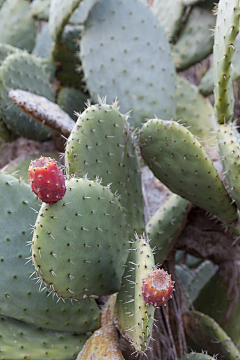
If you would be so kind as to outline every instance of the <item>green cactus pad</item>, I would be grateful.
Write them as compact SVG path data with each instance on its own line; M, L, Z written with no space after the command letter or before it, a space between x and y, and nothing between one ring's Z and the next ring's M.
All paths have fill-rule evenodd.
M185 225L188 212L190 211L191 206L186 200L175 194L171 194L163 204L152 217L148 222L146 226L146 232L148 236L151 241L151 247L154 248L154 256L156 264L161 264L167 254L173 246L179 234Z
M78 7L75 10L71 16L69 20L69 23L73 25L77 25L84 24L88 16L89 12L93 6L98 0L85 0L80 2Z
M201 80L199 86L199 92L205 96L211 95L209 94L213 93L214 87L214 82L213 65L204 75ZM233 81L237 80L240 76L240 34L238 34L235 41L235 50L232 57L231 76Z
M194 352L187 354L180 358L180 360L216 360L216 358L212 357L211 356L204 353L197 353Z
M17 360L28 359L39 360L56 360L54 359L63 360L75 360L77 355L84 345L89 336L84 334L79 335L63 332L59 332L48 330L10 318L4 316L0 316L0 336L1 340L0 345L0 359L9 360Z
M67 88L63 88L59 91L57 103L66 113L68 113L71 118L76 121L76 116L75 112L81 113L85 108L86 107L85 103L87 102L88 98L86 94L85 94L81 91L77 89L71 88L65 87Z
M218 142L219 148L223 169L224 177L226 182L228 186L228 190L232 198L236 203L239 210L240 206L240 186L239 182L240 178L239 170L240 162L240 148L238 140L234 134L233 125L222 124L219 128L217 135L218 135Z
M231 64L234 48L235 41L239 28L239 22L240 8L238 0L220 0L218 6L218 12L214 40L213 55L214 77L214 86L215 108L216 116L219 123L225 123L232 119L233 113L234 101L232 84L231 73Z
M49 13L49 30L51 35L53 39L56 43L60 41L64 28L72 14L82 0L61 0L61 2L58 1L60 0L51 0L50 8Z
M202 289L199 294L197 298L194 302L194 308L199 311L203 312L211 317L222 326L223 330L225 331L239 349L240 345L240 301L236 302L235 296L229 293L229 282L231 285L232 277L232 272L231 268L229 274L225 275L226 270L224 267L223 271L218 271ZM237 281L235 287L238 292L239 288ZM227 314L227 319L224 318Z
M3 43L0 43L0 67L3 61L4 61L6 57L14 53L22 51L20 49L11 45Z
M49 16L49 12L50 8L51 0L33 0L31 4L31 12L33 16L39 20L49 21L48 20Z
M67 174L72 175L81 176L88 174L89 179L101 178L103 185L111 184L111 188L112 192L117 192L121 197L120 201L122 206L127 210L126 215L126 221L130 225L131 237L136 230L140 234L145 227L144 214L140 168L134 137L130 130L126 117L119 112L116 103L112 105L108 105L100 100L99 104L88 107L79 117L67 141L65 156L65 161Z
M122 335L130 341L135 348L137 352L145 352L148 347L152 332L154 316L154 306L147 306L142 295L142 282L154 268L154 259L151 247L150 247L148 239L144 236L138 237L137 235L135 241L132 245L124 273L122 287L117 297L117 300L115 306L116 315L118 322L118 327Z
M0 25L0 42L4 42L17 47L31 52L33 48L35 43L36 31L36 26L34 20L31 15L29 1L25 0L20 1L18 0L5 0L5 1L0 9L0 16L1 20Z
M240 359L240 353L230 338L219 325L219 324L210 317L200 312L194 311L190 311L183 314L183 321L186 334L196 345L212 354L218 354L225 359L230 360L236 360Z
M209 154L214 151L215 147L215 152L218 151L217 145L217 141L216 132L217 125L214 114L214 110L210 102L206 99L198 92L198 88L187 80L182 77L177 76L176 93L176 118L181 120L181 122L185 127L189 127L192 134L199 138L204 146L205 149Z
M80 45L82 65L87 86L94 102L97 102L98 95L106 97L110 103L117 97L121 103L121 111L126 112L132 110L129 122L133 127L140 127L147 117L152 117L156 115L165 119L171 119L175 113L175 70L173 61L170 54L170 46L165 37L164 32L154 15L144 2L140 0L100 0L93 7L86 22Z
M42 26L41 30L38 34L36 40L35 46L32 52L33 55L37 57L45 59L49 59L51 55L51 49L53 45L53 41L49 33L49 28L48 23L44 23Z
M129 247L125 216L117 199L108 188L102 187L99 183L83 179L71 179L65 183L67 190L63 199L54 204L50 205L43 203L36 221L32 244L33 261L37 272L45 283L49 287L61 297L80 299L87 296L98 296L110 294L119 291L125 263L127 259L127 251Z
M189 297L192 302L198 297L199 293L209 280L213 277L216 272L216 270L213 264L213 263L208 260L206 260L198 266L194 271L189 269L190 268L184 265L176 265L176 269L179 276L184 285L189 296L186 300L188 302Z
M79 52L79 43L81 35L81 26L66 26L62 34L61 40L58 41L58 43L55 43L52 49L52 55L51 53L52 60L58 64L58 71L56 72L56 76L62 85L66 86L75 87L81 90L83 86L82 81L82 73L78 72L77 69L79 66L80 62L76 54Z
M162 27L163 27L168 40L171 41L177 33L179 30L181 24L182 16L184 15L185 9L185 5L182 0L178 0L170 1L167 2L163 0L156 0L152 2L151 7L152 11L159 21Z
M76 360L103 360L101 359L108 360L124 360L123 356L121 352L118 338L118 334L116 329L114 325L107 325L102 327L98 330L94 332L94 333L86 342L83 348L79 354Z
M173 121L165 121L157 119L153 119L148 121L143 127L141 131L140 145L143 158L153 172L155 176L167 186L172 191L202 208L216 216L226 223L230 223L237 219L237 215L236 208L227 194L218 174L206 152L195 136L187 129L182 125Z
M59 301L51 298L49 289L39 292L39 284L36 283L34 272L34 268L29 261L31 250L29 244L32 238L31 226L35 223L40 203L37 198L30 190L30 186L18 180L13 176L0 173L0 199L2 205L0 209L0 226L1 230L0 245L0 271L3 275L0 279L0 314L8 316L49 329L70 332L83 333L97 329L100 322L100 311L94 299L84 299L74 303Z
M172 49L172 53L176 67L178 71L182 71L200 61L209 55L212 51L214 40L214 38L212 30L215 26L216 18L213 14L211 10L205 9L195 6L192 10L188 17L184 27L180 34L178 40Z
M17 134L31 139L40 140L46 139L50 134L49 130L34 121L33 119L26 115L9 99L8 94L11 89L20 89L32 92L37 95L41 95L54 102L54 98L51 89L51 85L47 75L39 60L32 55L26 53L20 52L8 56L3 62L0 69L0 102L2 118L9 128Z

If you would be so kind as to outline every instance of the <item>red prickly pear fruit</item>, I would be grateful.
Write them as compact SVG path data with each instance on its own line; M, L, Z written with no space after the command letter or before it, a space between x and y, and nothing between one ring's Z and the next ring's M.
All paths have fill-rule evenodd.
M145 301L147 305L152 305L155 307L165 305L171 296L174 287L174 283L171 278L171 276L167 272L162 269L156 269L150 273L143 281L142 288L142 294Z
M57 165L56 161L48 157L41 157L35 160L30 163L28 171L30 176L30 182L32 190L37 196L39 199L48 204L56 203L58 201L62 199L66 192L65 181L64 175Z

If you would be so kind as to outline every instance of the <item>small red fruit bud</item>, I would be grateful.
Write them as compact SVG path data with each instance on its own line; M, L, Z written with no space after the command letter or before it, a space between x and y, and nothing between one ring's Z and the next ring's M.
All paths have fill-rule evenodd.
M61 170L59 169L55 160L48 157L41 157L35 160L30 163L28 171L30 176L30 182L32 190L42 201L48 204L54 203L62 199L65 194L66 190L65 183L65 179Z
M152 305L155 307L165 305L171 296L173 290L174 284L170 276L167 272L162 269L156 269L150 273L143 281L142 290L142 294L145 301L147 305Z

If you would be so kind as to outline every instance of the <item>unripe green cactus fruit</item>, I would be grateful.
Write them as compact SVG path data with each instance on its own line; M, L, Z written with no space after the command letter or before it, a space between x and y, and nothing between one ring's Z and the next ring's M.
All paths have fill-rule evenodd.
M67 191L63 199L52 205L43 204L40 210L36 221L32 244L32 255L36 271L45 284L62 297L78 299L88 296L98 296L110 294L120 290L125 261L127 260L128 238L124 213L117 199L108 188L102 187L99 183L83 179L70 179L66 184Z
M227 194L225 189L213 164L204 149L196 138L188 129L176 122L172 121L165 121L157 119L153 119L144 124L141 133L140 145L143 157L155 175L161 181L172 191L211 213L227 223L230 223L237 219L237 209L231 202L230 198Z

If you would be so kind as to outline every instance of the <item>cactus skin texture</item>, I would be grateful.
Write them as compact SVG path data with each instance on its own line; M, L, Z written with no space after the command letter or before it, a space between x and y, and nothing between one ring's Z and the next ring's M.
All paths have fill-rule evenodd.
M154 308L152 305L148 306L144 300L142 294L142 279L146 278L150 272L154 269L154 261L153 252L150 246L148 238L144 234L141 236L135 235L135 240L132 245L126 265L125 271L123 277L122 286L117 296L117 300L115 306L116 320L118 321L117 326L123 337L127 339L131 343L138 353L144 352L147 350L150 340L153 326L154 314Z
M173 291L174 285L170 275L162 269L156 269L148 274L147 278L143 279L142 292L144 300L147 305L151 305L155 307L165 305L170 298Z
M64 360L75 360L78 353L81 349L89 336L84 334L79 335L75 335L71 333L58 331L52 331L8 317L0 316L0 336L1 340L0 345L0 359L5 360L19 360L28 359L39 360L57 360L55 359Z
M134 236L134 232L141 233L144 229L145 224L144 217L144 206L142 193L141 174L140 165L134 137L131 131L127 120L127 116L119 113L117 103L109 105L99 99L99 103L88 107L79 117L67 141L65 153L65 163L67 176L83 176L87 174L88 178L93 180L98 177L102 179L102 185L106 186L111 183L111 191L120 195L120 202L126 211L126 220L129 225L130 238Z
M187 220L187 216L191 208L191 204L187 201L178 195L171 193L163 204L154 214L150 219L146 225L146 232L150 240L151 238L151 247L155 249L154 258L156 264L161 264L166 256L171 250L175 242L185 225Z
M203 348L213 355L213 354L217 353L224 358L228 360L240 360L240 353L229 336L223 330L216 321L215 321L209 316L197 311L190 311L183 314L183 321L186 334L199 348Z
M142 156L156 177L161 181L172 191L218 217L223 221L230 223L238 218L236 208L232 203L231 198L226 194L226 190L223 185L214 166L203 147L192 133L182 125L173 121L165 121L157 119L153 119L144 124L141 131L140 145Z
M197 353L194 352L187 354L180 358L182 359L179 360L216 360L216 358L206 354L202 353Z
M240 149L239 142L236 136L235 137L234 125L230 124L222 124L219 128L217 135L218 137L218 142L219 150L223 168L223 171L226 183L227 183L229 192L232 198L236 203L239 210L240 208L240 185L239 181L240 177L239 175L240 157Z
M55 160L48 157L42 157L31 162L28 170L30 177L30 182L32 190L38 197L39 199L48 204L52 204L62 199L66 192L65 179L61 170L59 169Z
M92 7L85 25L80 46L82 64L87 87L94 102L97 102L98 95L102 97L108 96L108 101L112 103L117 97L121 102L121 111L125 113L132 110L129 122L131 126L140 128L142 123L155 114L165 119L171 119L175 114L175 86L176 76L174 64L170 52L170 46L161 27L156 18L145 2L140 0L100 0Z
M213 53L214 79L215 114L218 122L222 124L232 120L233 114L234 101L231 74L231 63L235 47L234 49L235 40L237 36L239 28L239 21L240 9L238 0L220 0L218 6L218 11L215 31Z
M129 247L125 216L117 198L111 192L108 188L102 187L99 183L85 179L71 179L66 182L66 193L63 199L54 204L48 205L43 202L36 221L32 244L32 255L36 271L47 286L61 297L80 299L91 296L97 297L103 295L109 295L119 290L121 286L121 281L124 270L124 265L127 259L127 251Z

